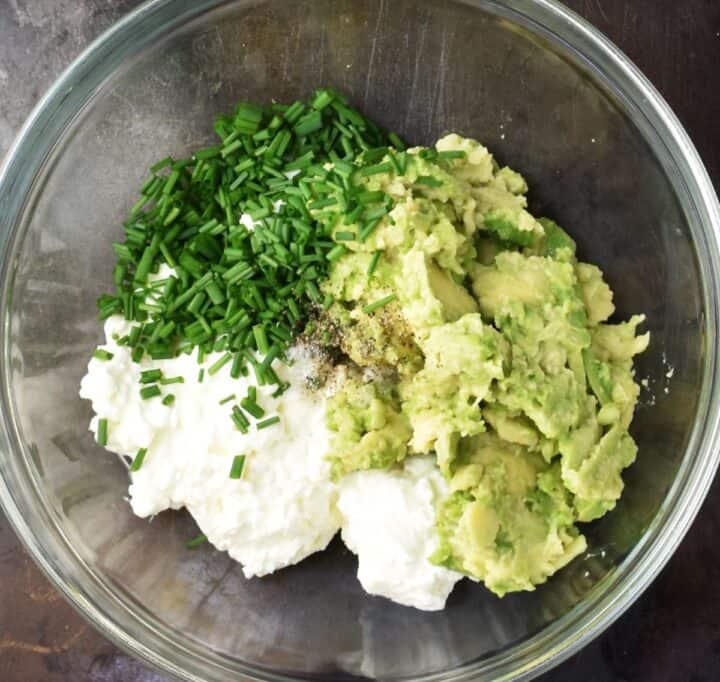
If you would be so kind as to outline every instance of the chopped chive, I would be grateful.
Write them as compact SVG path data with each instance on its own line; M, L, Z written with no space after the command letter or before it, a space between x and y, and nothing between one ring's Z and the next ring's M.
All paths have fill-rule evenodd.
M234 357L230 373L230 376L235 379L239 378L245 365L245 359L241 353L237 352Z
M247 433L250 423L237 405L233 407L231 417L232 420L238 429L243 433Z
M114 356L114 354L110 352L99 348L94 351L93 356L97 359L103 361L107 361L111 360Z
M207 222L199 228L198 233L203 234L211 231L218 226L219 222L217 219L212 219Z
M187 307L187 311L193 314L198 314L206 300L206 296L204 292L199 292L195 294L190 303Z
M405 150L406 146L402 139L396 134L392 132L388 133L388 138L393 147L401 151Z
M285 171L286 173L294 171L302 170L311 164L314 157L314 152L311 150L301 156L297 158L289 163L285 165Z
M382 219L381 217L377 217L369 222L363 226L359 233L358 237L360 241L365 241L375 230L379 224Z
M140 448L134 458L130 467L130 471L134 472L138 471L141 467L144 461L145 457L147 453L147 448Z
M393 171L393 166L389 161L369 166L359 169L359 175L366 177L383 173L388 173Z
M438 158L443 159L449 160L456 159L463 159L467 158L467 153L462 150L448 150L446 151L442 151L438 153Z
M383 201L385 198L385 193L381 191L364 191L356 194L354 198L359 203L365 205L369 204Z
M247 398L243 398L240 402L241 407L256 419L262 418L265 414L265 410L260 406L256 403Z
M163 376L162 370L158 369L152 369L150 370L146 370L141 372L140 377L140 383L146 384L158 382Z
M190 550L195 549L201 546L209 540L205 534L200 534L185 543L186 548Z
M175 395L173 394L167 394L163 399L162 401L161 401L163 405L167 406L171 406L175 401Z
M180 176L180 170L174 169L169 175L162 190L162 195L168 196L172 191Z
M281 353L280 347L277 343L273 343L273 344L269 349L262 361L261 366L265 368L271 367L274 361ZM271 335L275 337L280 328L276 328L271 330Z
M216 157L220 155L220 147L218 146L208 147L208 148L196 151L193 156L197 160L207 160Z
M218 305L224 303L225 299L225 296L220 288L217 283L213 281L208 284L206 288L207 293L210 298L214 304Z
M333 262L337 260L343 256L347 252L347 248L342 244L338 244L328 252L326 257L328 261Z
M240 140L236 140L221 149L220 153L222 157L227 157L235 151L242 147L242 143Z
M379 250L375 251L370 261L367 271L368 276L372 276L376 269L383 251Z
M368 314L386 305L397 298L395 294L391 294L372 303L367 305L362 308L362 312Z
M97 437L97 444L103 447L107 445L108 435L108 423L106 418L101 418L98 420Z
M262 325L256 325L252 329L256 344L257 349L261 354L265 355L269 349L269 345L266 334L265 329Z
M148 349L150 357L154 360L170 359L175 356L172 350L168 348L163 346L157 347L152 347Z
M245 459L245 455L236 455L233 460L229 476L232 479L240 479L244 468Z
M366 222L370 222L378 218L384 217L389 211L386 206L379 206L375 208L367 211L366 211L364 215Z
M424 148L419 151L418 156L422 159L430 161L435 161L438 157L438 153L436 149L430 148Z
M168 337L174 330L176 326L176 321L170 320L160 327L157 331L157 337L160 339L164 339Z
M334 94L327 90L318 90L316 93L312 103L313 108L320 110L325 108L327 106L332 102L334 98Z
M283 395L287 390L290 386L290 384L286 382L284 382L279 385L277 389L273 392L272 397L277 398Z
M235 399L236 395L234 393L227 396L221 400L219 401L219 405L223 405Z
M401 167L398 161L397 155L395 153L391 152L388 156L390 162L396 175L402 175Z
M420 176L416 179L415 184L419 184L427 186L433 188L441 187L443 184L443 182L431 176Z
M258 430L264 429L273 425L281 421L279 416L274 416L269 418L259 422L258 421L256 426Z
M287 299L287 307L295 321L299 320L300 316L300 312L296 302L292 299Z
M344 225L351 225L357 222L364 210L364 205L359 204L347 214L344 220Z
M161 389L155 384L149 386L143 387L140 391L140 396L142 400L147 400L161 395Z
M201 368L198 373L197 382L199 383L203 383L204 379L205 372L204 368Z
M165 260L170 267L176 268L177 264L165 243L159 243L159 249L165 259Z
M161 378L158 383L161 385L165 385L180 384L184 383L184 377L180 376L169 378Z
M338 201L336 197L330 197L323 199L314 201L309 204L308 207L311 210L318 210L332 206L337 205Z
M177 218L180 213L181 209L175 205L170 211L167 216L163 222L163 226L168 226Z
M294 128L294 132L298 137L302 137L306 136L322 127L322 117L320 111L313 111L300 118Z
M214 363L208 368L208 374L211 376L215 374L226 364L231 360L233 356L231 352L227 352L222 356Z
M265 368L261 368L263 372L263 377L266 384L273 385L279 385L281 382L279 378L275 372L270 366Z
M336 241L351 241L356 239L356 233L352 231L339 231L335 233L334 237Z
M156 173L173 164L174 161L172 157L168 156L157 162L149 168L152 174Z
M314 302L318 302L321 297L319 290L316 284L312 281L308 281L305 285L305 287L310 297ZM342 247L344 249L346 248Z

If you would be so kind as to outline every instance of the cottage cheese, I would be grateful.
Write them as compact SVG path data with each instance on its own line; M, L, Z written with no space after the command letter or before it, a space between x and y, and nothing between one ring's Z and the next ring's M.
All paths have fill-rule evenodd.
M409 457L402 470L393 471L375 470L357 472L344 477L339 484L340 492L338 504L342 518L342 539L349 548L359 556L358 579L368 593L386 597L401 604L424 610L441 610L456 583L463 575L430 563L427 559L437 547L437 535L435 531L435 507L438 500L447 495L446 484L432 457Z
M200 366L195 353L172 359L132 361L129 349L115 342L130 331L130 323L117 315L106 320L104 349L114 354L111 360L91 359L79 394L92 402L93 411L108 420L108 449L132 459L140 448L148 448L141 470L131 474L129 497L133 512L145 518L167 509L187 508L211 543L241 563L246 577L266 575L324 549L340 527L345 544L359 556L358 578L366 591L421 609L440 610L460 575L431 564L427 559L437 545L433 512L438 498L446 494L445 483L429 456L409 459L402 470L356 472L334 485L325 458L329 435L324 423L326 394L306 389L307 379L315 374L314 361L304 352L294 349L291 367L276 361L273 369L292 386L280 398L271 397L275 387L258 387L258 402L269 416L278 414L282 421L261 431L252 425L248 434L239 433L230 418L233 401L220 405L220 401L233 394L240 400L255 377L232 379L229 363L213 376L207 370L221 354L210 354ZM176 396L173 406L162 405L161 398L142 400L139 395L141 371L159 367L165 377L183 376L185 383L163 386L163 393ZM237 454L247 455L241 480L229 479L230 466ZM89 427L96 434L99 416L94 416ZM202 383L197 379L200 367L206 369Z
M148 450L142 468L131 475L130 500L134 513L143 517L186 506L212 544L242 563L245 576L263 575L299 561L326 546L339 528L335 486L330 483L328 465L324 460L328 435L324 425L324 395L306 390L306 378L313 374L313 363L307 355L296 351L291 368L277 362L274 367L282 379L291 382L291 388L278 399L271 396L276 387L258 387L258 401L268 415L280 415L280 423L259 431L252 425L248 434L239 433L230 418L233 402L218 404L231 393L242 399L254 378L231 378L229 364L211 377L207 371L220 354L209 355L202 366L206 369L203 383L198 382L198 362L195 354L157 362L145 357L139 364L132 361L128 347L118 346L114 338L127 334L130 326L122 317L111 317L106 323L106 349L114 355L108 362L92 358L79 395L91 401L95 412L108 420L108 449L133 458L140 447ZM151 368L161 368L165 377L183 376L186 383L164 386L164 393L174 393L177 399L170 408L161 403L161 397L143 401L139 395L139 372ZM247 455L242 480L228 478L235 454ZM91 430L97 431L98 416L91 421Z

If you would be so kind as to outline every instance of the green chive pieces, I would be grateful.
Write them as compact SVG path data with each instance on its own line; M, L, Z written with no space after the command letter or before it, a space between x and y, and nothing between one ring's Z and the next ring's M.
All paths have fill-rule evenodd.
M281 421L279 416L274 416L259 422L258 421L256 426L258 430L264 429L273 425Z
M383 307L396 299L396 294L391 294L363 307L361 312L368 314L373 312Z
M370 176L383 173L389 173L393 171L393 165L389 162L386 162L364 167L359 170L359 174L362 176Z
M166 406L171 406L174 404L175 400L175 395L173 394L168 394L162 399L162 404Z
M379 251L375 251L372 257L368 266L367 272L368 276L372 276L377 268L379 261L382 255L382 250L377 250Z
M238 430L243 433L247 433L250 425L250 423L247 419L242 411L238 406L233 406L231 418Z
M433 188L441 187L444 183L440 180L431 176L420 176L415 180L416 184L421 184Z
M240 402L241 407L252 416L256 419L262 418L265 414L265 410L254 401L247 398L243 398Z
M215 374L226 364L232 360L234 354L227 352L222 356L208 368L208 374L211 376Z
M238 455L234 457L231 468L229 477L232 479L240 479L242 475L244 467L245 461L245 455Z
M438 158L447 160L462 159L467 158L467 153L462 150L448 150L446 151L442 151L438 153Z
M140 396L142 400L147 400L161 395L161 390L158 385L155 384L141 388L140 392Z
M114 354L104 349L98 348L92 355L97 359L103 361L107 361L111 360L114 356Z
M146 384L150 383L154 383L162 379L162 371L159 369L152 369L150 370L146 370L141 372L140 377L140 383Z
M158 382L161 385L184 384L184 379L181 375L176 377L166 378L160 378Z
M130 471L134 472L138 471L141 467L144 461L147 452L147 448L142 448L138 450L138 451L130 467Z
M97 444L103 447L107 445L108 437L108 423L106 418L101 418L98 420L97 437Z
M191 550L197 548L201 546L207 542L207 536L204 534L200 534L190 540L186 544L186 548Z

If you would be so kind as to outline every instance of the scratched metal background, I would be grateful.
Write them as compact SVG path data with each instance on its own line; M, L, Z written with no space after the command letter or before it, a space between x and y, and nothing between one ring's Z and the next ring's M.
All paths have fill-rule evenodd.
M682 680L708 682L720 679L720 545L715 541L720 527L720 485L716 484L697 523L668 567L641 600L601 638L544 678L546 682L583 679L589 682ZM687 126L716 182L720 179L720 5L714 0L573 0L568 3L616 41L654 81ZM0 520L0 681L93 681L147 682L166 679L117 651L72 611L36 570L5 523ZM0 155L4 152L30 108L61 70L97 34L136 4L136 0L0 0Z

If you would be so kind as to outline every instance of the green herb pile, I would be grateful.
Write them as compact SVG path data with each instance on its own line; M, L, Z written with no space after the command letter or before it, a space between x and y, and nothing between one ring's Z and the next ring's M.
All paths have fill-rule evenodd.
M367 239L393 205L386 193L365 191L357 184L363 177L392 170L402 173L406 162L403 141L368 121L334 90L318 90L310 100L262 107L242 102L231 116L218 117L214 127L220 142L179 161L169 157L155 164L125 224L125 241L112 244L118 259L114 271L115 294L102 295L98 301L100 319L119 313L136 323L120 343L132 347L132 358L168 359L197 348L199 357L211 352L224 353L209 371L213 372L230 363L233 378L247 373L247 363L253 366L258 384L283 386L272 368L273 359L280 358L315 306L330 307L332 299L322 296L318 285L327 275L329 266L347 251L342 241ZM331 230L341 215L345 225L359 225L358 232ZM166 278L151 277L165 262L176 274Z

